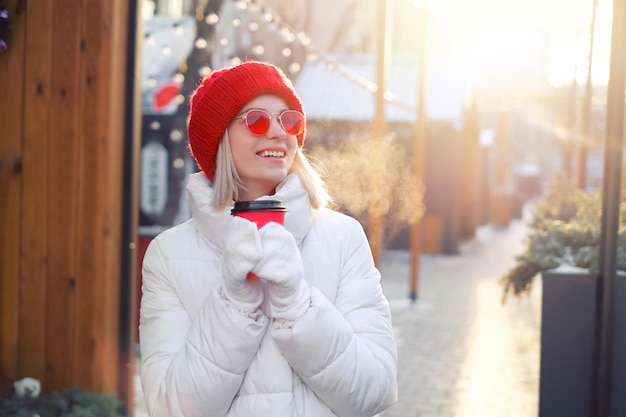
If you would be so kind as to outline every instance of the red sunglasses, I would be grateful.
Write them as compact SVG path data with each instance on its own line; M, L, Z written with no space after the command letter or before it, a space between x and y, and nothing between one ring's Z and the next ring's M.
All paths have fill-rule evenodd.
M267 133L270 127L272 115L278 115L278 121L285 132L291 135L299 135L303 133L305 124L305 118L303 114L294 110L286 110L279 113L270 113L264 110L258 109L251 109L244 114L236 118L244 119L247 127L250 132L255 135L263 135Z

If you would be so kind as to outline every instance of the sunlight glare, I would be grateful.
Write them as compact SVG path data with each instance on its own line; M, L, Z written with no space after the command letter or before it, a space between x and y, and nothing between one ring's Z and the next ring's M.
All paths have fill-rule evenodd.
M529 0L522 2L515 0L432 0L427 3L428 10L437 32L443 33L456 56L472 64L473 70L480 72L497 70L510 72L524 70L539 71L547 75L552 84L567 83L575 76L586 73L593 0ZM604 77L606 73L608 44L610 37L610 3L606 0L599 0L596 28L596 50L594 54L594 79L596 73Z

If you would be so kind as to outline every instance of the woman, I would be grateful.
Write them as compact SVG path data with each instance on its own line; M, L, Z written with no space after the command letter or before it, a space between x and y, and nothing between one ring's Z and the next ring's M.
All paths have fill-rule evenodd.
M356 220L325 207L328 198L319 175L313 170L302 150L306 133L302 105L291 84L281 70L269 64L251 61L215 72L201 83L192 96L188 131L190 150L202 172L191 174L188 184L193 219L164 232L152 241L144 257L140 328L142 383L147 407L151 416L193 417L248 416L372 416L392 405L397 399L396 365L397 357L389 310L363 229ZM235 200L280 199L287 208L284 227L271 222L259 230L253 222L230 215ZM248 271L260 276L260 280L245 279Z

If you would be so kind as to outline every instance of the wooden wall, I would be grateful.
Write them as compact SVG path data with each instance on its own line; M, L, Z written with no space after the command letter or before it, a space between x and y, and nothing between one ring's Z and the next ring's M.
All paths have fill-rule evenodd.
M10 391L12 381L28 376L41 379L44 392L63 389L74 384L95 392L117 391L125 401L130 393L120 391L120 381L126 380L123 369L132 370L132 361L120 354L120 284L124 181L134 175L124 171L124 149L126 115L126 95L129 4L124 0L47 0L43 1L5 0L11 26L8 51L0 54L0 391Z

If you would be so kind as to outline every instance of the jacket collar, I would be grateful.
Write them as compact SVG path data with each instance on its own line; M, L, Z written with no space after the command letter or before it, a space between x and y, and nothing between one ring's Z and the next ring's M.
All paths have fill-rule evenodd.
M213 189L207 177L200 171L189 176L187 190L189 195L193 221L196 228L207 242L218 251L221 252L222 240L228 221L231 216L230 212L234 204L220 210L215 210L211 204ZM259 200L277 199L282 200L287 210L285 217L285 227L294 237L299 246L310 229L313 221L313 214L308 195L296 174L289 174L285 180L278 186L275 195L259 197Z

